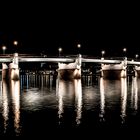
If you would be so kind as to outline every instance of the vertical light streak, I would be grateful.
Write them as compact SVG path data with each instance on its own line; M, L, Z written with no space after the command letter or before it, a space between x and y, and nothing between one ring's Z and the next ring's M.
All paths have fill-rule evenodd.
M2 83L2 110L3 108L2 114L4 121L4 133L6 133L8 122L9 116L8 118L9 111L8 98L7 94L9 93L7 93L8 89L7 84L5 80L3 80Z
M137 77L133 77L132 82L131 96L131 103L132 107L136 110L138 109L138 88Z
M121 78L121 113L122 123L126 122L125 121L126 113L127 99L127 79L125 78Z
M64 93L66 92L65 89L65 85L63 81L57 79L56 92L56 93L58 100L58 115L59 119L63 117L62 115L64 111L63 108L64 105L63 104Z
M15 131L17 135L20 133L20 82L18 81L11 80L11 88L12 102L12 106L14 114L14 123Z
M100 117L102 121L104 121L105 107L105 98L104 85L104 81L102 77L100 79Z
M75 97L76 103L76 123L79 125L81 123L82 111L82 88L81 81L79 78L78 80L74 80L75 91L75 95L76 99Z

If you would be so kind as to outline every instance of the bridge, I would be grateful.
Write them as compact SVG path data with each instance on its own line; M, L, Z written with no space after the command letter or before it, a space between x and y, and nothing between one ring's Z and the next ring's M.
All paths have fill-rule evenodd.
M72 57L68 56L67 58L67 56L63 57L65 56L61 57L45 57L45 58L40 56L36 56L24 54L20 55L20 53L18 57L18 62L52 62L57 63L61 62L66 63L70 63L75 62L76 57L79 57L77 56L74 57L73 55ZM124 58L117 60L116 58L116 60L100 58L101 59L97 58L99 59L93 58L84 58L84 55L81 59L81 62L88 63L100 63L104 64L102 63L107 64L120 64L124 59ZM9 54L11 55L6 54L8 55L0 56L0 63L12 62L13 58L13 55ZM127 64L130 65L140 65L140 61L127 60Z
M119 77L126 77L127 74L126 73L127 69L125 68L129 65L134 66L134 75L138 75L138 72L140 77L140 61L128 60L126 57L121 59L115 59L95 58L90 58L82 56L80 54L76 56L50 57L46 57L27 55L28 54L23 55L15 53L16 54L10 55L0 56L0 63L12 63L10 62L14 63L11 65L13 70L12 73L16 73L16 75L18 75L17 73L18 67L18 63L22 62L42 62L40 63L49 62L58 63L59 68L57 69L60 70L63 75L64 75L64 69L68 72L68 69L72 70L72 76L74 73L76 77L80 77L81 73L81 71L79 71L80 66L81 68L82 63L97 63L101 64L101 73L102 77L104 75L119 75ZM66 73L65 75L67 75L71 73ZM66 64L61 64L60 66L60 63L64 63ZM75 71L73 70L78 69ZM3 67L2 70L4 69ZM71 65L68 65L69 64ZM117 74L116 73L117 71Z

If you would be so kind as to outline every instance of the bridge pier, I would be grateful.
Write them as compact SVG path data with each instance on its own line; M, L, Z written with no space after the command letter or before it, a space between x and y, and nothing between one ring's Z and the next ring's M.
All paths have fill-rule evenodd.
M140 66L135 66L134 69L134 77L140 77Z
M82 62L81 55L79 55L78 58L77 57L74 63L64 64L66 63L58 63L58 77L61 79L80 79L81 77L81 64Z
M101 76L104 78L115 79L126 78L127 76L127 68L126 70L127 66L127 59L123 59L125 60L123 61L119 64L101 64Z
M126 78L127 76L127 70L125 69L124 68L121 72L120 78L121 77L122 78Z
M2 79L8 79L8 67L6 63L2 63Z
M19 78L19 74L20 76L19 71L18 57L18 53L15 53L12 61L9 65L5 63L2 63L2 79L13 80L18 80Z

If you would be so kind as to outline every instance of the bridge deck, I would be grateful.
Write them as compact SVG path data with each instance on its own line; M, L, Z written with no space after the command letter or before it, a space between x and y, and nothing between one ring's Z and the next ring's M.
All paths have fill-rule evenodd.
M70 58L69 56L69 58L65 57L52 57L54 58L48 57L39 57L41 56L36 57L32 56L27 56L26 58L26 54L24 57L24 55L20 56L19 54L19 62L56 62L54 63L62 62L67 63L74 62L76 58L77 57L73 58L75 57ZM118 64L122 62L123 60L124 59L120 60L104 59L87 58L81 58L81 61L87 63L89 62L94 63L98 63L113 64ZM7 62L12 62L13 57L11 55L7 55L5 56L0 56L0 63ZM127 65L140 65L140 61L128 61L127 59Z

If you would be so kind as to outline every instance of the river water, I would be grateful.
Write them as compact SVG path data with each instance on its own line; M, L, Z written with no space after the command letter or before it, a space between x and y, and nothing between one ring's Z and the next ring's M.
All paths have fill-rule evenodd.
M56 79L52 76L48 75L36 75L32 74L30 75L21 75L19 81L7 81L1 80L0 83L0 136L19 136L39 134L45 134L48 129L52 130L71 129L97 129L116 128L123 129L139 127L140 123L139 114L140 116L140 102L139 98L140 94L140 79L133 77L129 77L118 80L106 80L100 77L84 76L79 80L66 81L64 80Z

